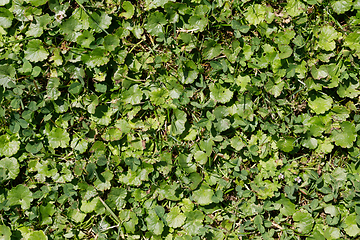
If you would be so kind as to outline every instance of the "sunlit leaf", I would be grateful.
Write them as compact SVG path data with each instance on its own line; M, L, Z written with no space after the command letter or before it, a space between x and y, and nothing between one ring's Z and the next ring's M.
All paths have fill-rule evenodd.
M331 133L331 139L336 142L334 143L338 146L340 146L344 148L348 148L352 147L353 143L356 139L357 136L356 131L355 125L353 123L346 121L340 123L340 129L333 129Z
M40 40L36 39L32 40L30 40L26 46L25 54L24 58L32 62L37 62L45 60L48 56L48 53L42 45L42 43Z
M295 226L297 230L298 231L303 234L305 234L311 232L312 228L313 228L314 220L311 215L311 214L305 211L298 211L294 213L293 218L295 222Z
M213 202L212 199L212 198L214 195L214 193L212 189L204 185L201 185L200 189L193 192L192 198L199 204L202 205L207 205Z
M18 185L14 188L13 188L9 191L8 198L9 202L11 206L16 205L20 205L22 209L24 209L25 210L30 208L30 205L33 200L32 193L28 187L23 185Z
M4 156L8 157L12 156L16 154L20 148L20 142L16 139L6 134L1 136L0 137L0 156Z
M4 8L0 8L0 27L7 28L11 27L13 18L15 17L13 15L8 9Z
M321 93L313 92L310 94L310 98L308 100L309 107L317 114L320 114L324 113L330 109L332 105L333 101L333 99L329 96L325 94Z
M58 128L54 128L50 133L48 137L49 143L52 148L57 148L59 147L64 148L68 147L70 139L68 132L64 129Z

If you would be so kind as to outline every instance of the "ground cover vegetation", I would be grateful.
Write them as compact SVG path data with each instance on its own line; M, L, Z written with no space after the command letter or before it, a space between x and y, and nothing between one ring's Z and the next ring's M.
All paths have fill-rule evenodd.
M359 146L360 115L359 110L360 0L291 0L287 1L213 0L130 0L74 0L0 0L0 239L165 239L169 240L212 239L355 239L360 233L360 179Z

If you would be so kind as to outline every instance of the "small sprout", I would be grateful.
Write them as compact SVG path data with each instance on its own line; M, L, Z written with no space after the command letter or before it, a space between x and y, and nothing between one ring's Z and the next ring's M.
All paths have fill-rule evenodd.
M56 13L55 17L56 21L60 23L62 20L62 19L66 17L65 11L62 10L60 11L57 13Z
M278 177L280 179L284 179L284 176L281 172Z
M297 182L300 184L302 180L301 179L300 177L296 177L295 180Z

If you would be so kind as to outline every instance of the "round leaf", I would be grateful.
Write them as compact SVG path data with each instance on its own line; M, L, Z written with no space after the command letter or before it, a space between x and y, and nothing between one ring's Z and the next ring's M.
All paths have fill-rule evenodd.
M344 148L349 148L353 146L353 142L355 141L357 136L356 131L355 124L347 121L345 121L341 123L340 124L341 129L333 129L331 135L331 139L336 142L334 143L338 146L340 146Z
M337 14L341 14L345 13L345 12L350 10L352 6L352 0L341 0L337 1L333 1L331 2L331 6L333 9Z
M128 1L124 1L122 5L122 8L126 11L122 13L121 12L120 16L125 17L127 19L132 18L132 17L134 14L135 9L133 5Z
M295 222L295 226L298 232L305 234L311 232L312 228L313 228L314 220L311 215L310 213L306 212L299 211L295 213L294 212L293 219Z
M16 73L15 68L10 65L0 65L0 85L4 86L5 87L9 87L9 82L13 81Z
M15 179L18 175L20 171L19 166L19 164L17 160L13 157L9 158L7 157L1 160L0 161L0 169L3 168L7 174L7 179Z
M344 229L347 234L352 237L356 237L359 233L360 235L360 229L357 224L356 219L356 214L354 213L346 217L344 221L346 225L346 227Z
M277 145L279 149L285 152L291 152L293 150L295 141L295 138L291 137L286 137L282 138L282 139L278 141Z
M184 223L186 219L186 217L182 212L181 214L180 209L177 205L176 207L173 207L167 215L166 218L167 224L168 222L169 227L176 228L181 227Z
M213 190L208 187L204 185L202 185L199 190L194 191L192 197L198 204L203 205L207 205L213 203L212 198L214 195L214 194Z
M232 98L233 96L233 92L228 89L223 87L219 84L213 84L213 83L209 86L210 92L210 98L221 103L225 103L229 102Z
M147 22L145 25L145 27L146 31L150 33L151 35L158 36L162 33L163 33L163 24L164 26L167 22L166 18L164 16L161 12L154 12L148 17Z
M109 58L107 56L106 58L107 52L105 49L99 48L97 48L87 54L85 54L81 56L81 60L90 68L93 68L97 66L101 66L105 64L109 61Z
M23 185L19 185L14 188L13 188L9 191L8 198L7 198L9 202L10 206L17 205L21 205L21 208L25 210L30 208L30 204L33 200L32 193L28 187Z
M13 18L15 17L13 15L8 9L4 8L0 8L0 27L7 28L11 27Z
M11 232L10 228L5 225L0 225L0 239L3 240L10 240L11 238L12 233Z
M47 240L48 238L41 229L40 231L35 231L31 233L28 239L29 240Z
M4 156L8 157L12 156L16 154L20 148L20 143L19 141L12 138L8 135L7 134L5 135L0 136L0 156Z
M106 50L110 51L114 51L117 46L119 46L120 41L118 37L115 35L107 35L104 39L104 43L103 43Z
M310 97L308 100L309 107L317 114L321 114L324 113L330 109L332 105L333 101L333 99L329 96L325 94L311 92Z
M48 53L44 48L41 41L37 39L33 40L30 40L27 45L26 47L25 54L25 59L29 60L31 62L37 62L42 61L46 59L48 55Z
M59 147L64 148L68 147L70 139L69 135L66 131L65 129L57 128L51 131L48 137L49 143L52 148L56 148Z

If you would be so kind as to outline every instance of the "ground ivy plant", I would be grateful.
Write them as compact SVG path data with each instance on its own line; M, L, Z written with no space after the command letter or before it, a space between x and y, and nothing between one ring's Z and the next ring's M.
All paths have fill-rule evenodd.
M360 0L291 0L287 1L173 0L103 0L0 0L0 239L164 239L168 240L227 239L317 239L357 239L360 235L360 137L359 85L360 29Z

